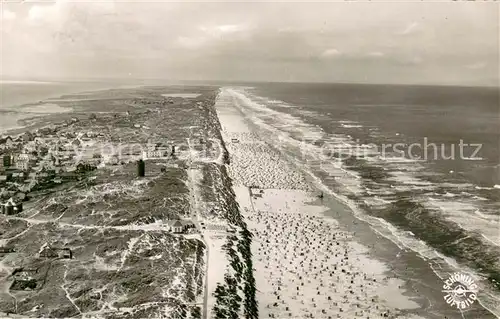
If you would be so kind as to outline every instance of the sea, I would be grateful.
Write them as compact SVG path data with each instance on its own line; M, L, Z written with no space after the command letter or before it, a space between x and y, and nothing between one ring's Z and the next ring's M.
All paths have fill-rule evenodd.
M418 86L350 84L252 83L224 85L234 98L234 103L249 120L268 134L267 139L296 165L307 173L321 188L348 206L357 219L366 222L373 231L388 239L403 250L412 251L428 264L430 269L444 281L451 273L459 272L471 275L480 287L479 302L500 317L500 101L498 88L480 87ZM33 115L33 106L43 106L45 100L67 94L112 88L148 85L153 82L135 81L120 82L112 81L1 81L0 86L0 133L20 126L19 120Z
M264 131L270 132L267 139L285 154L301 169L309 173L321 188L349 206L357 218L367 222L373 230L387 238L404 250L411 250L429 264L429 268L444 281L453 273L458 272L470 275L480 286L479 300L484 307L500 316L500 105L498 88L480 87L416 86L394 85L267 83L233 87L229 91L241 112Z
M123 88L160 84L164 84L164 81L128 79L94 80L9 80L2 79L0 82L0 133L22 128L24 119L38 116L71 111L58 107L56 100L62 96L76 94L82 94L101 90Z

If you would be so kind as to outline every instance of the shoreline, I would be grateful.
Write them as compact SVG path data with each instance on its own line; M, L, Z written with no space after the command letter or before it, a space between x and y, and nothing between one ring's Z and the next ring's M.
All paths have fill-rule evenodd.
M45 82L33 81L6 81L0 83L0 87L3 85L23 85L35 87L40 86L50 87L52 85L62 86L54 91L53 89L49 92L37 94L26 99L11 101L4 104L0 105L0 112L14 112L20 115L26 115L16 120L15 126L4 129L0 127L0 135L14 135L23 133L27 131L44 127L34 123L29 122L40 120L46 117L51 117L60 114L75 114L75 108L70 106L66 107L58 107L62 109L69 109L66 111L56 112L52 111L46 112L40 112L36 110L38 106L43 106L47 104L53 104L58 105L57 102L76 102L67 97L78 95L91 95L100 92L104 92L115 89L131 89L144 87L148 85L142 84L133 85L131 84L119 84L79 81L72 82L60 81L49 81ZM30 108L34 111L22 111L26 108ZM2 88L2 90L8 90L8 88ZM78 85L73 88L72 85ZM85 99L80 100L85 102Z
M336 242L343 248L337 248L326 245L322 246L326 250L320 254L326 258L321 263L334 267L329 274L324 267L320 270L326 272L313 278L308 276L308 272L305 268L299 269L304 266L304 260L309 260L310 271L320 266L312 263L318 263L317 257L308 247L315 241L322 242L326 239L321 236L315 238L313 234L309 234L313 240L309 242L309 238L300 236L288 242L297 246L281 257L273 260L270 265L264 262L266 251L270 250L269 256L273 256L273 254L282 251L280 236L269 238L270 234L265 229L271 227L284 227L283 232L287 229L292 232L294 227L299 224L304 217L314 214L318 221L313 228L320 226L323 227L323 221L330 225L325 228L326 233L334 232L338 237L349 236L338 229L337 223L332 219L323 218L323 212L328 208L320 206L306 204L314 198L305 181L299 177L293 178L289 181L283 180L276 183L282 185L276 189L264 186L273 184L273 172L264 172L264 176L254 179L258 183L262 184L251 190L262 191L252 199L252 195L248 194L245 199L245 194L251 191L246 188L245 181L251 181L253 176L237 176L242 173L240 167L233 168L241 164L235 156L239 149L254 142L264 154L269 150L261 149L258 141L254 140L248 135L248 131L242 133L247 135L241 138L240 142L231 144L232 139L239 134L234 132L228 133L227 125L237 126L229 123L235 121L235 115L229 119L220 113L219 108L219 118L223 127L226 126L223 135L231 157L230 174L235 184L235 189L240 208L246 212L245 216L254 233L256 244L252 245L253 255L257 257L256 263L257 275L257 289L261 291L266 290L267 294L262 295L258 298L260 314L265 313L273 317L276 313L269 311L270 307L278 307L277 303L262 305L273 295L286 305L277 316L285 316L287 312L291 316L307 317L315 315L336 314L340 317L342 313L353 317L365 315L372 316L378 314L382 317L392 317L395 313L403 314L404 310L396 309L385 304L395 299L401 300L399 306L405 304L406 308L412 309L416 307L415 303L400 292L389 292L388 300L376 302L378 293L373 292L389 288L394 283L388 281L384 284L374 284L378 279L379 283L388 279L385 275L385 267L380 264L371 271L378 278L369 279L366 274L354 288L354 282L358 280L356 274L363 273L362 268L374 263L366 255L363 246L358 246L352 241L346 239L344 243ZM291 296L276 296L276 291L266 283L273 282L272 286L276 285L277 289L284 292L289 290L296 280L305 280L296 287L298 295L301 288L305 289L306 295L300 293L299 297L311 298L308 303L305 299L300 300L306 308L292 310L292 305L298 297ZM291 276L283 273L281 260L291 258L290 264L294 263L297 273ZM324 294L328 296L326 304L322 304L323 309L311 310L317 306L315 295L319 296ZM337 270L337 283L342 282L341 286L330 283L330 287L322 287ZM270 165L265 155L260 154L261 167L253 168L262 172L262 166ZM301 249L300 256L305 259L300 261L297 255L289 256L297 249ZM376 287L370 296L363 286L367 287L372 285ZM268 276L264 278L260 276L265 269L269 269ZM376 303L375 307L365 307L370 298L372 303ZM287 220L284 224L277 222L276 218L283 218ZM290 214L281 211L284 207L294 212ZM334 255L340 259L329 260L327 256ZM283 169L278 173L288 173L284 167L272 169ZM273 240L279 244L269 246L269 240ZM236 131L241 131L242 123L238 123ZM247 159L252 155L252 151L245 153ZM350 267L349 271L344 268L340 271L337 267ZM260 241L261 246L265 240L266 246L257 247ZM314 295L309 296L311 289L315 291ZM268 210L269 214L266 218L264 210ZM358 261L351 263L348 259L354 259ZM320 275L319 282L314 280ZM360 258L369 261L363 263ZM281 274L276 277L273 272ZM305 240L309 243L303 246ZM264 198L257 201L257 197ZM304 216L301 211L306 211ZM273 198L265 198L269 195ZM266 173L271 175L265 177ZM257 218L257 223L253 220Z
M376 231L370 225L356 217L349 207L338 198L326 196L324 202L328 202L330 209L325 215L337 219L342 216L343 227L356 233L359 238L361 232L365 241L368 242L376 238L383 243L375 246L387 246L388 248L379 248L374 254L377 258L381 258L388 262L393 261L395 255L403 261L391 269L391 272L397 273L401 273L403 277L409 277L404 275L405 261L416 265L412 271L417 271L422 275L426 274L425 268L430 270L426 261L421 259L417 254L412 251L400 251L396 244L384 237L378 238L382 235L376 233ZM407 282L404 286L409 288L409 290L416 290L420 288L421 292L425 291L432 296L430 299L435 300L441 300L443 304L439 310L446 314L450 318L458 317L462 318L461 314L456 310L444 303L443 293L437 288L443 284L441 282L434 284L434 288L429 288L427 281L432 281L431 277L426 279L420 283L410 278L412 282ZM218 111L220 120L223 125L233 127L233 130L237 131L244 125L254 125L248 122L247 118L243 119L243 115L237 106L232 105L234 112L230 116L226 114L221 116L219 108ZM481 309L471 309L465 313L466 317L475 318L474 313L484 315L483 308L476 303L474 305ZM227 142L231 156L231 145L238 148L238 144L231 144L231 139L226 136ZM307 181L317 188L319 186L312 179L312 175ZM245 135L251 135L251 130L247 129ZM425 295L420 298L427 299ZM236 121L239 124L230 123ZM427 304L432 303L428 299ZM430 277L435 276L433 272ZM420 314L426 316L425 312ZM372 254L374 249L371 247ZM340 209L342 213L338 213ZM425 303L421 302L422 306Z
M293 108L302 104L297 96L288 98L282 93L278 94L271 89L246 90L232 86L229 91L234 93L240 111L256 122L258 131L267 133L265 137L284 154L289 156L298 168L311 175L320 186L349 206L358 219L368 223L378 232L402 248L408 248L436 263L433 269L440 278L444 279L454 272L469 274L480 287L480 303L500 317L500 278L498 258L500 251L497 244L486 239L484 234L491 234L490 239L498 236L498 216L496 208L500 199L494 187L481 187L473 181L468 182L451 171L417 165L396 163L388 159L377 159L376 153L365 158L364 152L359 152L360 141L365 145L371 142L377 144L392 140L390 131L384 131L381 125L370 126L367 117L362 121L346 121L330 115L327 105ZM341 129L344 123L365 123L364 129ZM328 152L332 148L341 152L332 156L346 159L336 162ZM292 104L275 106L273 98ZM337 104L331 111L348 110ZM351 119L355 119L356 114L351 114Z

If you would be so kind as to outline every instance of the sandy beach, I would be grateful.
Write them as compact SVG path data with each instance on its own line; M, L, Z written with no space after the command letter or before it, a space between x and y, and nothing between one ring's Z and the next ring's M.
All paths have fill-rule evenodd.
M222 93L216 106L223 131L223 138L230 154L229 172L240 208L254 237L252 247L260 318L410 318L404 311L419 308L418 304L404 295L403 280L388 277L386 266L368 255L368 249L355 241L354 235L340 229L338 224L333 218L326 218L322 213L328 208L312 204L319 194L310 187L302 175L285 161L278 152L258 138L251 130L238 110L231 105L231 97Z

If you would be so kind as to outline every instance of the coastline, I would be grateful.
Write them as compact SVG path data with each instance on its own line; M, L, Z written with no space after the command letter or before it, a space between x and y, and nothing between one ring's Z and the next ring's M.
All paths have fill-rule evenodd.
M139 88L145 84L125 84L106 82L70 81L56 81L0 81L0 87L3 93L12 92L7 96L2 96L2 100L0 104L0 114L4 113L15 113L18 117L15 119L16 125L5 128L2 127L2 122L0 122L0 135L13 135L25 132L25 131L43 127L33 122L46 116L54 116L55 114L72 113L76 110L71 106L65 107L60 107L57 103L78 102L68 98L69 96L78 95L92 95L98 92L104 92L114 89ZM44 112L40 111L39 107L48 104L54 104L58 107L48 108ZM22 91L20 87L28 87L33 90Z
M379 234L365 222L358 219L348 206L339 199L331 195L315 182L312 176L307 177L309 185L313 185L313 189L325 191L328 195L320 201L316 199L316 205L326 205L324 214L330 218L334 218L340 222L343 228L356 235L356 240L370 245L370 254L383 261L386 265L390 265L390 274L401 278L406 282L401 285L409 291L399 291L400 295L410 295L419 302L420 309L409 312L429 318L429 311L432 318L442 318L441 315L451 318L474 318L478 317L485 318L495 318L477 303L462 316L460 312L446 304L441 291L442 281L430 270L428 262L422 259L415 253L406 249L402 249L392 242ZM251 139L262 141L258 135L263 135L257 126L246 118L235 105L231 105L235 101L228 97L224 106L216 106L223 129L224 137L231 156L231 163L235 162L234 153ZM265 166L274 164L269 161L257 169L254 162L246 160L245 165L250 170L266 170ZM233 179L244 178L246 173L237 172L231 176ZM240 206L248 208L248 204L240 197ZM232 138L240 139L238 143L233 143ZM314 197L309 197L309 201L315 201ZM266 157L260 156L261 160L265 161ZM239 159L249 157L239 156ZM378 244L373 245L374 241Z
M270 314L277 297L276 292L279 282L281 292L279 300L290 303L279 311L273 310L272 315L293 313L302 316L314 314L306 309L316 308L316 317L323 315L320 310L330 311L334 314L355 317L362 310L364 315L406 318L438 318L443 313L449 318L488 318L478 303L463 316L443 302L442 283L429 269L428 261L422 259L413 252L403 249L381 235L366 223L358 219L347 205L324 189L325 196L321 200L317 198L321 185L294 165L286 156L266 142L259 127L248 121L239 110L229 103L221 108L219 96L212 105L204 105L202 125L205 131L204 138L222 139L223 159L214 162L198 161L204 167L201 173L207 172L218 179L216 183L222 195L217 198L218 202L227 204L220 216L224 223L223 227L229 225L241 230L240 235L250 231L255 238L230 238L239 260L247 264L245 272L251 271L256 278L257 300L260 314ZM351 267L353 273L367 270L377 281L375 290L362 290L360 285L373 287L363 280L355 283L359 286L352 293L347 289L354 279L341 272L338 279L342 288L326 292L321 291L319 296L333 298L321 305L317 299L304 301L306 310L292 306L299 301L296 296L286 295L287 288L295 289L296 280L280 271L283 259L277 258L269 264L261 262L269 257L258 250L279 253L284 249L286 258L293 259L290 255L297 249L307 250L309 246L300 246L309 240L327 242L329 233L336 234L341 251L328 250L327 244L320 248L323 256L337 253L341 258L346 251L349 262L340 258L323 262ZM219 264L217 259L228 258L227 252L215 253L228 242L221 239L214 249L206 248L210 261L205 260L207 268L205 278L214 277L204 289L205 294L213 293L218 283L223 282L225 273L218 271L219 266L227 270L231 276L236 274L230 268L234 260ZM75 116L87 118L96 109L89 108L84 112L53 114L48 117L37 117L37 125L43 126L53 124L54 119L61 120ZM312 293L317 294L322 281L326 284L329 279L318 274L311 282L304 282L303 295L307 297ZM292 234L297 230L289 227L294 224L309 229L322 229L322 232L309 232L301 237L289 240L288 234ZM273 234L273 243L264 243L269 236L261 227L263 222L281 232L277 235ZM239 243L252 243L251 250L252 258L242 256ZM339 306L329 309L330 303L335 302L339 305L343 302L342 295L348 295L346 304L357 308L351 311ZM246 186L253 186L264 193L252 195ZM299 243L294 248L282 249L287 241ZM302 262L318 259L317 255L307 255ZM232 236L228 233L208 230L216 235ZM211 312L215 300L203 309ZM386 296L375 302L369 296ZM211 206L201 206L197 210L208 211ZM200 184L203 175L192 178ZM220 112L229 106L233 107L231 112ZM301 267L300 262L292 263L293 267ZM245 299L251 302L256 299L250 296ZM245 306L241 308L240 316L244 315ZM307 274L309 269L303 267L302 272ZM20 133L33 127L20 129ZM371 261L377 264L372 270ZM436 304L436 300L441 302L442 306ZM370 307L363 308L363 302ZM207 198L199 198L207 202ZM310 219L309 224L303 222ZM239 204L239 209L233 206Z
M363 106L356 103L357 94L367 97L371 95L358 87L346 93L339 85L331 84L321 89L312 85L297 86L295 90L283 85L280 89L261 86L250 89L230 87L239 110L255 122L259 132L267 132L264 136L324 190L350 207L358 219L370 224L375 231L387 238L403 249L410 249L432 264L431 268L442 281L452 273L459 272L469 275L479 287L479 302L500 317L500 295L499 250L498 231L500 194L497 188L497 147L488 142L496 135L487 134L475 137L484 142L483 148L490 154L484 162L452 160L433 160L418 162L402 158L395 152L390 152L390 157L368 146L374 144L380 146L398 142L419 143L427 136L438 143L451 136L459 138L463 134L448 125L452 122L437 114L437 110L450 109L460 92L452 90L454 98L443 100L443 105L430 112L436 116L434 120L447 124L448 128L443 131L423 118L418 118L419 104L411 99L413 88L400 91L396 88L382 90L384 97L372 96ZM461 108L455 118L458 124L477 114L466 115L471 108ZM400 103L395 109L383 107L386 95L389 99L399 96ZM488 112L489 101L477 98L481 110L476 116ZM311 93L316 91L326 98L318 102ZM385 121L383 114L395 116L392 121ZM347 103L334 103L338 98L345 98ZM486 131L491 132L492 127L485 121ZM430 88L429 96L435 96L436 91ZM407 114L415 114L415 124ZM478 167L470 167L471 162L478 163ZM372 112L378 104L379 112Z

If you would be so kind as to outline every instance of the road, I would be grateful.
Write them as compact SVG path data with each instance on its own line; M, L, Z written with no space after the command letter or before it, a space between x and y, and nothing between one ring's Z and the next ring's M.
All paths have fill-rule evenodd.
M202 318L208 319L208 282L209 256L209 246L205 240L203 233L202 228L198 219L200 209L198 197L199 192L197 188L196 178L195 174L198 169L191 167L193 163L193 150L190 143L191 139L189 139L188 142L190 157L188 165L190 166L188 169L188 186L190 193L190 214L192 221L195 226L197 230L201 235L201 240L204 244L206 248L205 282L203 302L203 314Z
M203 318L208 319L208 280L209 258L209 246L205 240L203 233L202 228L198 219L199 207L195 178L194 174L195 169L190 168L188 173L189 179L189 187L191 196L190 196L191 218L196 228L201 234L201 239L204 244L206 248L206 254L205 277L205 282L203 302Z

